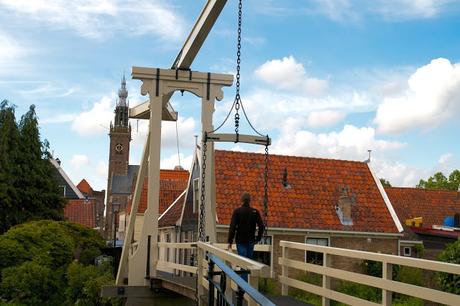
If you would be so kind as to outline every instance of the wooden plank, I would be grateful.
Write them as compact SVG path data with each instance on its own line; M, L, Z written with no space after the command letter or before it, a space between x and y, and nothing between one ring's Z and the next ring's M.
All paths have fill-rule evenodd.
M391 292L395 292L439 303L450 305L460 305L460 296L429 288L422 287L400 282L376 277L354 272L328 267L311 264L295 260L283 258L279 258L279 264L283 266L290 267L327 276L370 286L385 290Z
M285 246L291 248L308 251L330 254L344 257L348 257L382 262L384 261L388 263L418 268L435 271L460 275L460 265L456 264L433 261L429 260L405 257L393 255L376 253L370 252L346 249L341 248L329 247L308 244L285 241L280 241L280 246Z
M197 267L186 265L180 264L164 261L158 261L157 268L158 269L165 272L169 272L168 268L169 269L175 269L191 273L196 274L197 270Z
M236 142L244 143L260 145L268 145L266 144L271 145L271 139L266 137L250 135L240 134L239 133L238 138L236 134L224 134L212 133L208 133L207 136L207 141L210 142L231 142L238 143Z
M279 281L283 284L315 294L320 296L324 296L330 299L333 299L337 301L342 302L349 305L355 305L372 306L381 305L376 303L375 303L362 299L351 296L328 289L290 278L285 277L283 276L279 276Z

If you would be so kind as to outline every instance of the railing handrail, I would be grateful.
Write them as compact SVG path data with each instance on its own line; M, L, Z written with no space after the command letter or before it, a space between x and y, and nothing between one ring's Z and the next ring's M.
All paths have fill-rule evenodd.
M276 305L254 288L252 287L227 265L223 262L220 258L213 254L209 254L208 257L213 263L219 267L224 274L234 282L247 294L258 304L264 306L274 306Z
M404 257L395 255L376 253L364 251L346 249L326 246L322 246L281 240L279 245L282 247L286 247L300 250L318 252L326 254L369 260L399 265L401 265L429 270L443 272L460 275L460 265L451 263L439 262L423 259Z
M216 255L224 260L228 261L233 264L237 265L246 270L250 271L251 275L263 277L270 277L270 267L264 264L258 262L238 255L210 244L202 242L197 242L197 247L212 254Z

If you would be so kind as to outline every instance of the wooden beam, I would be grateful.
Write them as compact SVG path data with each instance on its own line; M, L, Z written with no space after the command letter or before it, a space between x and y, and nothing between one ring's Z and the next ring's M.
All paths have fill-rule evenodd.
M182 69L184 70L189 69L192 63L195 58L218 17L226 4L227 0L208 0L203 9L185 42L175 59L170 69ZM177 120L177 113L174 111L169 102L173 94L166 94L163 99L163 105L165 106L163 110L163 120L169 121L173 121ZM149 101L147 101L138 106L136 110L130 111L130 118L139 119L149 119L149 113L148 109L149 105ZM165 111L165 109L171 109L175 114L173 117L170 112Z
M210 133L208 134L207 135L207 141L210 142L232 142L236 143L238 142L251 144L264 145L270 145L271 143L271 139L266 137L249 135L240 134L239 133L238 138L236 134L222 134Z

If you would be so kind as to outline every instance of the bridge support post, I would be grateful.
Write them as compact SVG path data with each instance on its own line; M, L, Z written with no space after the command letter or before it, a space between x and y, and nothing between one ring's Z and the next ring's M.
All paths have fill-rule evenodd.
M331 289L331 278L327 276L323 275L322 278L322 284L323 288L327 289ZM328 253L323 253L323 267L330 267L331 265L331 255L327 254ZM327 298L323 296L322 299L322 306L330 306L330 299Z
M388 280L392 280L392 274L393 268L392 264L384 261L383 263L382 261L382 278ZM387 290L382 290L382 305L387 306L391 306L392 304L392 292Z
M204 301L202 301L202 296L204 296L203 277L203 271L204 267L203 266L203 262L205 257L204 250L201 248L197 248L197 295L198 305L200 306L204 305Z
M289 250L287 247L283 246L282 247L282 258L284 259L288 259L289 257ZM288 269L289 269L286 265L282 265L282 269L281 274L283 277L288 278ZM288 294L288 285L287 285L283 283L282 286L282 296L287 296Z

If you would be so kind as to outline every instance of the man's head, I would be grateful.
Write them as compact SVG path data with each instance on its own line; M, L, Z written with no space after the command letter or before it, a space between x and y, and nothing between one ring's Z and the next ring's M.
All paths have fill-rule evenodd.
M242 200L243 205L247 205L249 206L251 199L251 197L249 193L245 192L244 192L241 197L241 202Z

